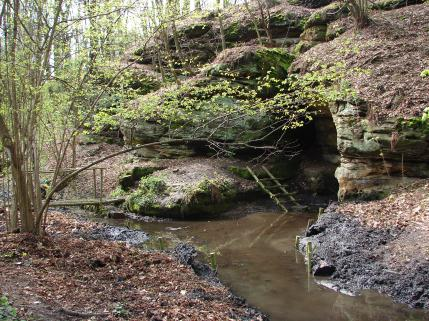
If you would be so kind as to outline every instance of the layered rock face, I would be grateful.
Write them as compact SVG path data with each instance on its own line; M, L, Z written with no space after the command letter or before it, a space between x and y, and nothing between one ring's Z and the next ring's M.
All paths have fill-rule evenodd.
M349 103L337 103L330 106L337 132L337 142L338 150L341 156L340 166L336 170L335 175L339 183L339 199L352 198L358 198L369 199L383 197L395 186L402 183L410 183L416 178L429 177L429 135L428 126L422 123L415 126L401 124L399 118L386 119L378 124L371 121L367 118L365 106L356 106Z
M429 106L429 78L422 78L419 73L428 68L428 50L422 43L428 43L429 7L426 3L389 11L384 11L403 6L403 1L390 0L375 2L384 5L371 14L375 23L363 30L356 30L345 6L340 3L332 3L316 10L284 3L270 9L269 30L274 41L269 46L255 45L258 41L253 21L242 5L224 13L225 35L228 49L220 52L218 16L212 13L192 21L185 21L177 26L184 55L194 57L194 76L187 79L181 74L182 64L175 67L188 91L177 94L166 85L154 93L142 96L133 102L137 109L144 107L153 96L161 97L156 111L161 111L172 96L193 99L194 108L185 121L181 118L167 122L163 117L148 117L145 111L133 120L121 119L120 130L127 144L141 144L176 138L210 137L225 142L235 142L239 139L257 139L266 136L264 130L274 119L266 113L240 114L241 102L237 95L226 94L214 100L197 92L227 80L231 88L240 88L244 92L258 87L258 81L270 73L280 80L288 78L291 73L303 75L326 66L342 65L345 85L353 89L358 99L330 104L314 119L312 132L304 131L299 139L313 139L312 152L304 150L301 168L305 183L311 192L321 193L326 186L337 186L330 181L335 176L339 184L338 198L377 198L383 196L395 185L410 182L417 178L429 176L429 142L427 124L420 121L425 108ZM207 149L198 144L181 144L174 146L158 146L141 150L139 155L149 158L171 158L207 155ZM152 46L145 50L135 52L134 58L147 67L158 68ZM239 114L226 127L208 120L235 109ZM315 1L306 7L316 8L325 1ZM174 42L170 35L170 49L174 50ZM266 45L263 27L259 30ZM200 127L205 122L209 125Z
M279 79L287 78L288 70L293 60L293 56L283 49L277 48L268 48L252 45L228 49L223 52L209 65L204 68L197 77L185 83L180 87L164 88L150 96L143 96L133 102L136 110L143 110L136 119L121 119L121 131L127 144L142 144L172 139L209 138L227 143L247 142L263 138L269 132L273 117L267 112L260 110L256 112L247 112L242 108L244 101L252 100L252 97L244 97L257 88L260 80L268 74ZM193 143L186 143L174 145L160 145L138 150L139 155L146 158L168 158L187 157L210 153L205 144ZM157 99L161 97L158 104L150 104L157 110L149 117L145 109L151 97ZM162 115L170 112L173 108L178 115L167 120Z
M337 147L341 159L335 175L339 183L339 199L356 198L370 199L385 196L393 186L410 183L417 178L429 177L429 124L426 116L429 105L429 78L420 77L421 71L427 69L428 51L419 44L429 42L427 30L429 23L429 5L424 5L414 5L395 10L374 12L372 18L375 22L369 27L363 30L354 30L351 19L343 19L328 24L328 31L334 27L342 31L332 40L320 43L299 56L291 67L293 72L303 74L316 70L322 65L332 66L340 62L343 74L343 84L354 91L356 97L346 102L339 101L331 104L322 113L332 115L337 134ZM306 25L318 25L312 21L325 22L314 13ZM319 134L323 136L324 127ZM325 11L330 6L320 9Z

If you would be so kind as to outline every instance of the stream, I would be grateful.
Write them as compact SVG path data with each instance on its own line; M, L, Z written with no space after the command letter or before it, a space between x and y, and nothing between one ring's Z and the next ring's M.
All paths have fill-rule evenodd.
M266 313L272 321L323 321L330 320L377 321L428 320L428 315L418 310L410 309L406 306L392 302L388 297L368 291L359 296L351 296L338 293L320 285L321 279L308 278L304 261L302 255L296 252L294 248L295 236L303 232L311 215L306 214L290 215L273 212L257 212L242 217L234 218L225 218L208 221L176 221L144 222L136 220L118 220L108 219L107 223L114 225L127 225L133 228L143 230L150 235L152 247L158 246L158 237L162 236L170 246L179 241L191 242L203 253L217 252L218 273L222 282L231 288L234 293L246 299L248 303Z

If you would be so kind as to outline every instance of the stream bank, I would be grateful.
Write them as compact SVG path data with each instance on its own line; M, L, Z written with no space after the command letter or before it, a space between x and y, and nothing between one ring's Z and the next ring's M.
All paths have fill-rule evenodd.
M429 226L428 195L429 185L427 180L423 180L416 185L407 186L398 190L386 199L364 203L346 203L330 206L309 229L301 240L299 246L301 252L305 252L307 242L311 242L314 249L312 260L313 271L314 275L330 277L324 284L337 291L344 291L356 294L365 289L371 289L391 296L395 301L404 303L414 308L429 309L429 247L428 232Z
M155 248L159 248L158 237L163 236L166 246L173 248L177 242L186 242L196 246L202 260L208 260L209 253L217 252L218 276L223 283L228 285L234 293L246 299L249 304L256 307L268 315L272 321L324 321L328 319L340 321L352 320L367 321L388 321L425 320L426 314L418 309L410 309L406 305L394 303L389 297L373 291L364 291L358 296L345 295L319 284L325 278L308 278L303 256L294 249L295 235L302 233L306 228L308 220L315 215L301 213L281 214L278 210L265 207L250 206L247 215L230 215L208 220L188 220L184 221L172 220L145 221L141 217L121 220L106 219L102 221L119 226L129 226L136 230L143 230L149 235Z
M11 305L17 309L20 318L50 321L80 320L84 319L109 321L124 320L175 320L179 319L192 320L266 320L264 315L248 306L219 282L215 282L211 279L198 277L189 265L182 264L173 256L165 252L149 251L140 249L125 242L118 242L116 236L123 235L123 241L148 238L144 232L105 226L56 212L51 214L47 237L37 238L27 234L0 234L0 294L8 297ZM94 239L103 234L109 235L117 241ZM131 235L124 235L124 231Z

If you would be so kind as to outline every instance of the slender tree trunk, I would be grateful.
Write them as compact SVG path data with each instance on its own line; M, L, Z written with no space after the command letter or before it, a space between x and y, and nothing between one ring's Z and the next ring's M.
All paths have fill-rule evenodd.
M182 11L182 15L185 15L189 13L190 11L190 0L183 0L182 4L182 8L181 13Z
M259 26L257 21L254 17L254 14L251 12L248 1L246 0L244 0L244 3L246 10L251 18L253 26L254 26L255 31L257 35L258 43L261 45L263 45L261 36L259 30Z
M257 0L257 3L259 8L262 25L267 37L270 44L272 45L274 44L270 30L270 19L269 8L267 8L267 14L266 16L264 5L261 1L263 0ZM268 18L267 16L268 14Z
M201 1L202 0L194 0L194 4L195 8L193 9L197 12L200 12L202 10Z
M222 50L225 50L226 48L225 34L223 22L223 17L222 13L220 0L217 0L217 9L219 24L220 34L221 40Z

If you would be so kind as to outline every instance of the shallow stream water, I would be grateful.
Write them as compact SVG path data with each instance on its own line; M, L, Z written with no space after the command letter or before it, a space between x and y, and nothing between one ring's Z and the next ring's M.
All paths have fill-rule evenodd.
M324 321L328 320L369 321L406 321L429 320L429 316L421 311L410 309L403 305L394 303L387 297L371 292L366 292L359 296L350 296L338 293L322 286L312 277L308 278L303 257L294 250L295 236L303 232L310 216L305 214L299 215L290 215L273 212L260 212L237 218L206 221L171 221L146 223L134 220L109 220L109 224L122 225L130 225L134 228L142 229L151 236L153 246L157 246L157 239L161 234L169 245L180 240L192 243L204 253L217 252L217 258L219 278L236 294L246 299L250 305L254 306L270 316L271 321Z

